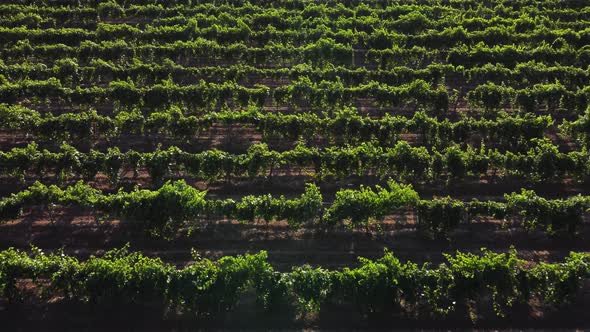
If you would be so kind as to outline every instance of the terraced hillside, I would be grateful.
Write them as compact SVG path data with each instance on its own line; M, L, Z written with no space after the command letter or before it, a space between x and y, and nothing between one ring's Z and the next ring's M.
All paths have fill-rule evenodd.
M246 0L5 0L0 5L0 318L11 327L90 327L162 329L206 327L271 328L340 327L586 327L590 288L590 5L586 0L378 0L370 1Z

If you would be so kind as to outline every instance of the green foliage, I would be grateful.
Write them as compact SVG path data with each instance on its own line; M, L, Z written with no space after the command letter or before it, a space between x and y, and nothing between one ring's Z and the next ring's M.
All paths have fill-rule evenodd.
M411 185L405 185L399 184L393 181L388 181L388 189L378 187L374 190L370 188L363 187L359 190L351 190L347 189L338 191L335 199L331 206L326 210L323 219L326 223L333 224L339 222L346 221L350 221L349 228L357 227L361 226L368 227L372 220L382 220L386 215L391 215L417 203L419 198L417 193L413 189Z
M234 309L248 295L255 295L260 310L283 310L292 304L301 313L319 313L328 304L352 305L363 315L388 315L400 313L416 317L436 317L449 314L474 302L477 308L488 306L499 316L507 315L514 304L536 301L536 305L561 305L571 302L585 280L590 276L590 255L582 253L572 253L561 263L541 263L531 267L516 257L516 251L501 254L483 250L481 254L461 253L445 255L447 262L435 267L427 265L420 267L411 262L403 263L389 252L377 260L360 259L360 267L332 271L308 266L296 267L288 272L279 273L268 263L266 252L241 256L227 256L215 261L195 256L195 262L179 268L123 247L109 251L101 257L93 256L84 261L59 253L46 254L34 247L31 254L10 248L0 252L0 296L15 301L24 295L24 289L17 285L18 280L31 279L48 295L60 293L74 300L102 305L117 303L135 304L149 302L201 317L217 316ZM471 317L477 318L477 311Z
M450 231L456 228L460 223L464 221L466 217L465 212L466 211L465 204L461 201L448 197L432 200L421 200L417 206L418 222L418 227L422 228L428 234L436 236L448 236Z
M551 116L535 116L531 114L517 116L500 113L495 119L477 119L470 117L462 118L454 122L427 116L424 112L418 112L411 118L387 115L378 119L362 116L351 108L345 108L329 116L319 116L313 113L285 114L281 113L263 112L255 108L244 111L226 111L215 113L208 113L202 116L186 115L177 107L171 107L162 111L155 111L146 116L137 110L121 111L113 117L99 115L93 112L68 113L55 116L34 111L21 107L0 105L0 118L3 122L3 128L25 130L38 140L58 142L67 141L73 143L78 141L104 137L110 139L115 139L124 135L166 135L181 140L190 140L216 123L227 125L252 125L262 134L264 139L276 138L299 139L310 142L320 135L336 143L341 142L356 144L362 142L375 141L383 145L391 145L398 141L401 134L412 132L422 133L426 144L439 147L444 147L457 143L462 143L473 134L477 134L484 143L492 143L501 147L521 149L530 145L529 140L543 137L544 130L550 127L553 123ZM570 124L567 129L564 124L563 132L574 132L568 128L573 128L578 132L584 128ZM306 98L312 95L305 93Z
M580 195L562 199L548 200L542 197L537 196L533 190L523 190L519 193L505 194L505 198L507 202L506 206L507 210L513 214L521 216L526 227L534 229L545 229L549 234L554 233L560 230L564 230L571 234L575 234L579 228L583 221L583 215L587 212L590 207L588 198Z
M521 219L527 229L537 229L553 234L564 232L575 234L581 226L584 216L590 208L590 197L580 195L563 199L548 200L526 190L521 193L505 194L506 202L473 200L465 202L447 197L422 201L410 185L403 185L390 180L386 188L373 188L362 187L358 190L344 189L337 191L335 200L326 208L318 187L311 183L306 185L305 193L296 198L274 197L270 194L257 196L245 196L237 202L231 199L222 200L206 198L206 192L198 190L181 180L166 183L157 190L136 189L130 192L120 191L114 194L105 194L80 181L73 186L62 189L54 185L46 186L38 182L28 189L0 200L0 221L12 220L18 217L24 208L33 205L49 207L55 205L79 207L91 211L99 211L128 222L134 222L154 236L171 237L184 228L195 226L216 217L235 219L245 222L287 220L292 227L297 228L304 226L319 227L343 225L349 228L368 228L374 222L383 222L384 218L413 209L417 215L417 227L428 235L445 238L462 223L471 222L478 216L489 216Z

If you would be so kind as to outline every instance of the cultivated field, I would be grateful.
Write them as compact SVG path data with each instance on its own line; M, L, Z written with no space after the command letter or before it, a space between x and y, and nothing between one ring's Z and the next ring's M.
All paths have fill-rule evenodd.
M5 326L50 329L101 327L110 329L279 328L318 328L589 327L590 292L590 4L585 0L345 0L218 0L6 0L0 3L0 318Z

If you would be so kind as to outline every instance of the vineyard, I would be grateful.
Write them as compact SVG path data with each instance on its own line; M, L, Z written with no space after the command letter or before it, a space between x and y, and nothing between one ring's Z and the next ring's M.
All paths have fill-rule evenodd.
M589 327L590 277L590 4L585 0L316 0L7 0L0 3L0 318L8 327L144 329L245 328L470 328Z

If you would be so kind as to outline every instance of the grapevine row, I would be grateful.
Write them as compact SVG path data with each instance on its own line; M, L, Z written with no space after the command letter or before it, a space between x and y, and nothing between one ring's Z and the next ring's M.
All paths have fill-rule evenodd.
M586 181L590 175L590 155L585 151L562 153L550 141L534 139L532 143L534 147L524 153L500 152L495 149L474 149L469 147L465 150L452 146L440 151L410 146L406 141L400 141L390 148L385 148L368 143L357 146L334 147L323 149L298 145L294 149L281 152L269 150L265 143L250 146L246 154L234 154L214 149L199 153L188 153L176 147L144 153L131 150L123 153L117 148L111 148L106 152L92 150L88 153L83 153L68 145L62 145L60 152L41 150L33 143L24 148L15 148L7 152L0 152L0 174L13 176L23 179L27 173L42 177L52 173L62 179L77 175L89 180L94 179L99 172L107 175L112 183L118 183L124 171L132 171L135 177L140 169L147 169L153 183L160 183L163 179L182 174L210 181L248 177L252 179L261 176L272 178L278 168L285 167L298 169L319 179L332 175L338 179L345 179L353 175L364 176L374 174L382 178L390 177L401 180L426 181L463 179L467 176L488 177L493 179L518 177L535 182L558 181L571 177L580 181Z
M198 25L208 27L214 24L228 24L227 20L228 16L235 18L228 23L236 23L238 17L247 25L257 30L269 26L299 28L305 23L309 25L315 21L331 28L348 23L344 27L356 28L361 31L367 28L361 24L368 20L385 28L385 24L400 23L413 19L413 23L419 20L427 27L437 29L446 27L452 23L468 29L480 29L492 26L509 26L516 25L522 28L534 26L561 27L575 27L577 22L584 23L588 20L588 13L571 8L557 9L543 3L541 12L532 4L521 4L516 10L505 3L498 3L496 8L490 8L480 3L477 8L453 8L439 4L425 3L417 5L377 6L370 7L366 4L343 6L326 6L326 4L306 3L304 8L283 7L279 6L271 8L250 3L246 3L236 6L201 4L156 6L152 4L145 5L129 4L123 6L115 2L104 2L94 6L89 4L70 6L33 6L22 4L0 4L0 15L5 16L7 25L26 22L32 26L40 22L23 20L37 14L47 19L41 23L61 24L66 23L95 26L97 21L115 19L143 17L164 24L170 22L182 22L193 16L198 19ZM527 15L534 13L545 19L534 21ZM413 12L420 14L409 16Z
M550 115L540 116L529 114L522 116L499 113L497 117L489 119L468 117L452 122L431 117L422 112L416 112L411 118L407 117L386 115L378 119L360 115L353 109L343 109L326 116L309 113L288 114L265 112L252 108L245 111L231 111L213 112L202 115L184 115L180 108L172 107L163 111L155 111L146 116L139 111L121 112L112 117L100 115L92 111L83 111L58 115L36 111L20 106L0 105L1 128L19 130L40 140L58 142L83 142L98 138L105 138L112 140L128 134L141 135L162 135L185 141L194 140L201 133L211 128L213 124L232 125L250 125L262 134L264 140L275 137L282 139L312 141L317 137L323 137L335 142L354 143L376 141L383 145L395 144L403 133L420 133L424 144L443 147L455 142L464 142L474 134L478 135L484 144L501 147L516 148L527 146L532 138L543 138L543 133L555 123ZM583 129L574 124L565 126L563 134L578 132Z
M0 252L0 296L15 302L24 296L24 291L16 285L19 279L31 279L40 288L51 294L59 293L72 300L100 305L116 302L128 304L153 303L199 317L214 316L235 309L246 294L255 297L258 308L276 313L293 307L300 313L319 312L329 304L352 306L360 314L402 314L407 317L442 317L472 307L474 301L478 307L487 306L501 317L510 312L514 304L526 304L534 299L544 306L557 306L572 303L583 282L590 276L590 258L587 254L572 253L559 263L544 263L531 267L517 257L516 251L500 254L484 250L479 254L461 253L446 256L446 262L437 266L427 265L420 266L411 262L403 263L389 251L377 260L361 259L359 268L339 270L329 270L307 266L294 267L288 272L278 273L267 261L266 251L251 255L223 257L217 261L199 259L194 263L180 268L136 252L131 252L125 247L107 252L103 257L90 257L86 262L60 253L46 254L37 249L30 253L10 249ZM480 300L487 294L492 294L490 303Z
M325 38L301 47L286 46L279 44L271 44L258 47L249 47L241 43L221 45L214 41L201 38L189 41L177 41L160 44L145 44L136 46L123 40L94 42L84 41L75 46L60 44L32 45L25 39L1 49L0 54L5 62L18 63L28 58L52 62L54 59L76 58L85 63L98 59L109 61L118 61L136 58L146 62L160 63L167 58L186 66L209 64L221 59L227 60L231 63L254 64L264 67L286 67L308 62L317 65L333 64L351 67L353 58L364 58L368 67L378 66L382 69L388 69L397 66L420 67L425 64L433 62L441 62L456 65L482 66L491 63L501 63L511 68L520 63L534 61L550 64L557 63L569 66L584 67L590 60L590 51L586 48L577 49L558 41L554 45L544 42L533 46L501 45L486 45L482 43L472 46L464 45L453 47L444 52L417 46L406 48L397 45L384 49L354 50L352 46L339 43L333 39Z
M566 86L587 86L590 82L590 76L586 70L572 66L550 65L533 61L517 64L512 70L500 64L489 64L468 68L449 64L433 63L419 69L414 69L403 66L384 70L372 70L365 68L328 67L320 68L305 64L287 68L259 68L248 65L232 65L228 67L209 66L199 67L187 67L179 65L168 59L159 64L144 63L137 59L134 63L122 65L111 61L91 60L88 66L81 65L77 59L57 59L52 66L42 63L21 63L10 65L0 64L0 74L13 81L29 79L46 80L54 76L63 84L87 83L91 82L100 83L112 80L125 80L130 79L135 82L149 82L155 84L171 76L180 83L200 80L213 81L247 81L261 78L277 80L300 80L304 78L318 84L321 80L333 81L340 79L345 85L358 85L368 81L376 81L391 85L397 85L419 80L436 83L447 77L458 78L470 83L474 83L486 81L503 82L513 85L533 84L559 81Z
M306 79L272 89L264 85L256 85L252 87L241 86L234 82L212 83L201 80L198 84L182 86L168 80L150 87L136 87L133 81L111 81L106 88L96 86L85 88L78 86L74 89L65 87L54 77L46 81L26 80L14 83L7 83L0 85L0 102L13 104L24 98L42 101L49 99L84 105L96 103L113 102L120 105L133 106L144 104L154 108L165 107L171 104L184 104L193 107L214 107L229 102L244 107L253 104L261 106L269 102L296 105L302 104L317 107L350 103L359 98L370 96L381 106L401 106L409 104L419 104L437 111L446 111L448 107L448 91L441 86L435 87L421 79L398 86L391 86L373 81L354 87L346 87L340 82L321 81L320 83L313 83ZM583 92L569 92L575 96Z
M225 45L242 42L246 45L262 45L273 42L291 45L296 47L326 39L336 40L343 45L348 45L352 51L352 44L358 49L385 49L398 45L408 48L422 47L446 49L460 45L475 45L479 43L485 43L489 45L532 45L544 42L552 44L557 38L576 49L585 46L590 38L589 31L568 28L566 29L550 30L543 26L531 31L523 32L518 31L516 26L511 27L493 26L480 31L469 31L461 27L447 27L440 30L416 34L409 34L424 29L418 21L416 25L395 22L385 23L384 29L371 32L349 30L340 26L337 31L321 27L316 28L317 32L311 35L308 31L314 27L307 27L303 32L296 28L288 30L276 30L271 33L267 30L253 31L245 22L238 20L236 26L231 27L215 25L208 27L199 27L197 20L191 19L184 25L162 26L153 27L149 25L142 30L127 24L110 24L98 23L95 31L77 28L38 29L22 27L0 27L0 42L9 45L25 39L34 44L54 44L59 43L73 46L85 41L99 42L123 39L136 46L157 42L186 41L203 38ZM410 19L420 19L419 14L410 14Z
M78 86L74 89L63 86L59 80L53 77L45 81L25 80L14 83L6 82L0 86L0 102L13 103L25 98L43 101L50 99L76 104L85 104L112 102L118 105L132 106L143 105L152 108L159 108L174 104L182 104L192 107L216 107L230 102L238 106L245 107L252 104L262 106L270 102L286 105L310 106L318 108L349 104L360 98L371 97L380 107L398 107L410 105L418 105L431 109L435 112L448 112L450 95L444 85L435 86L423 80L416 80L411 83L393 86L373 81L357 86L347 87L340 81L322 81L318 83L302 78L289 84L272 89L264 85L256 85L252 87L241 86L234 82L212 83L201 80L198 84L180 85L168 80L150 87L136 87L133 81L111 81L106 88L96 86L84 88ZM520 89L490 83L479 85L468 93L467 98L472 105L487 109L499 109L507 105L511 105L532 113L541 106L549 112L564 110L581 113L589 106L590 87L569 90L559 82L549 84L536 84L531 87Z
M390 180L386 188L378 187L374 188L362 187L358 190L344 189L338 191L333 202L326 207L318 187L308 182L304 194L296 198L274 197L270 194L259 196L246 196L238 201L231 199L206 199L206 191L199 190L180 180L173 182L168 182L156 190L136 189L130 192L119 191L113 194L105 194L81 181L64 189L54 186L46 186L38 182L27 189L0 200L0 220L14 220L21 215L25 207L42 206L49 210L51 222L54 206L74 207L92 211L96 219L96 210L108 216L139 225L142 229L155 236L169 237L186 228L191 229L206 225L208 221L226 218L245 222L286 220L292 227L298 228L304 225L322 230L328 230L335 227L362 228L369 229L370 224L382 222L387 216L399 215L413 209L417 216L417 228L426 234L436 237L445 237L461 224L476 222L478 217L487 216L503 219L519 220L526 229L537 229L549 234L564 233L575 234L582 226L584 217L590 208L590 196L574 196L564 199L549 200L538 196L531 190L523 190L519 193L505 194L505 201L480 201L476 199L465 202L447 197L422 201L410 185L402 185Z
M584 8L586 4L583 0L574 0L566 2L559 0L549 0L541 2L530 0L522 0L517 3L507 0L492 0L482 3L476 0L467 0L463 1L449 0L436 1L426 0L420 0L410 4L403 0L383 0L367 3L361 0L347 0L343 2L336 0L322 0L313 2L314 6L321 7L320 12L328 13L333 12L337 14L349 7L357 7L362 10L378 10L395 14L399 11L406 12L421 8L435 13L440 6L461 10L472 10L482 8L492 10L499 6L503 9L517 12L522 8L550 10L565 10L569 12L573 11L579 14L580 10ZM175 0L171 1L159 0L133 0L126 3L126 7L141 6L149 8L156 7L152 11L159 15L158 8L165 12L167 7L171 11L175 11L179 8L191 8L195 6L201 6L214 13L220 9L239 8L233 0L222 0L213 5L207 0ZM103 5L110 6L116 5L110 1L92 0L68 0L64 1L56 0L44 0L47 5L59 4L68 8L92 7L97 8ZM276 6L280 7L303 10L310 3L304 0L280 0L275 2ZM238 3L247 8L264 6L268 4L265 0L253 0L246 4ZM37 5L36 0L18 0L7 3L25 5ZM53 6L55 11L59 11L60 6Z

